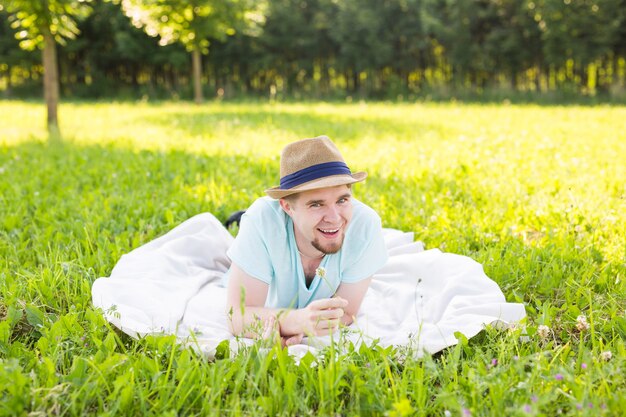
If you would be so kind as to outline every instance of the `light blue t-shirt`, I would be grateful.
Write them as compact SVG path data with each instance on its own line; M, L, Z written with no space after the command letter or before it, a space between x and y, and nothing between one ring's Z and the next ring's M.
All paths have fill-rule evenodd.
M231 260L247 274L268 284L269 288L265 306L276 308L302 308L317 299L332 297L341 283L353 283L370 277L386 263L388 255L383 237L380 217L374 210L352 197L353 214L348 226L342 247L337 253L324 256L318 269L323 268L325 272L321 278L317 273L308 289L296 244L292 219L280 207L279 201L264 196L255 201L242 217L238 235L227 253Z

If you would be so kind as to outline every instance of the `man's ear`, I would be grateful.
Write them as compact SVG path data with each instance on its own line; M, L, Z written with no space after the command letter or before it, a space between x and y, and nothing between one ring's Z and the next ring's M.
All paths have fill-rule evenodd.
M285 199L284 198L280 198L282 199L279 199L279 203L284 212L291 217L292 215L292 210L291 203Z

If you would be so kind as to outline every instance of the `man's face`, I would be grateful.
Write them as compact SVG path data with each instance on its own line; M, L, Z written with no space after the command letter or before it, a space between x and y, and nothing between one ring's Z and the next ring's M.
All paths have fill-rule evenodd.
M290 199L281 199L280 203L283 209L293 219L295 237L299 248L304 254L312 256L321 252L328 254L337 253L342 246L348 224L352 216L351 188L346 185L341 185L322 189L302 192Z

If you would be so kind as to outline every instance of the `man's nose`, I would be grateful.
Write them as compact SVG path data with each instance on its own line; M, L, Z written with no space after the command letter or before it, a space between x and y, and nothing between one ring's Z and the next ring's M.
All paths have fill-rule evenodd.
M327 210L325 211L324 220L328 221L329 222L333 222L339 220L340 218L339 208L335 205L329 205L328 207L327 205Z

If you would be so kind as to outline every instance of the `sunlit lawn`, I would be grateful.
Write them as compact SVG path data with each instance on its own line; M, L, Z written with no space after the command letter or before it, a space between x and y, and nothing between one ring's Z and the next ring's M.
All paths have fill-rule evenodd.
M559 107L447 104L256 104L211 103L201 106L182 103L97 103L63 104L59 110L64 143L49 146L43 124L45 115L42 103L0 102L0 415L217 415L336 414L413 415L616 415L626 407L626 313L626 107ZM385 226L411 231L430 248L436 247L477 258L511 301L526 303L528 317L525 328L499 332L491 329L438 355L415 359L407 352L375 347L344 353L327 351L314 367L309 357L298 364L277 348L269 353L254 348L236 357L209 361L177 346L168 337L133 340L111 329L89 303L92 280L109 274L118 257L195 214L209 210L223 220L230 212L245 208L278 180L279 150L290 141L326 133L338 144L352 169L369 171L367 183L355 187L355 195L379 211ZM577 329L578 316L584 315L590 327ZM543 338L536 332L539 324L550 328Z

